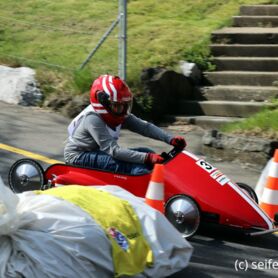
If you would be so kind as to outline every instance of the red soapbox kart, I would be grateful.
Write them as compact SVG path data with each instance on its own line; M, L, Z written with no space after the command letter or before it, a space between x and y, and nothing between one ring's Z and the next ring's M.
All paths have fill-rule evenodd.
M203 159L185 150L182 151L174 148L168 153L162 153L165 159L164 166L165 202L165 214L169 221L181 232L184 237L191 237L197 230L201 221L204 222L210 222L241 229L247 234L252 235L258 235L277 231L277 219L273 220L268 217L257 204L257 198L256 194L252 188L244 184L240 183L236 184L221 172ZM63 164L53 164L44 171L40 165L35 161L30 159L21 159L14 163L9 172L9 184L12 190L18 193L29 190L46 189L57 186L73 184L84 185L116 185L121 187L139 197L144 197L151 177L151 173L136 176Z

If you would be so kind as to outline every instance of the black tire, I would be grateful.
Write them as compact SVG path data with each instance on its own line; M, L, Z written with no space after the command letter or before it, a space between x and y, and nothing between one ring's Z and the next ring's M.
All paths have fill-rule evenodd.
M259 203L257 195L253 188L246 184L245 183L237 182L236 184L245 192L258 204Z
M30 159L21 159L17 161L11 166L11 167L9 171L8 178L8 182L11 189L16 193L20 193L25 191L40 190L43 186L45 182L44 177L44 171L40 164L34 160Z
M200 210L197 204L191 197L184 195L175 195L166 202L165 209L165 216L169 221L181 234L184 238L188 239L192 237L197 231L199 227L200 223Z

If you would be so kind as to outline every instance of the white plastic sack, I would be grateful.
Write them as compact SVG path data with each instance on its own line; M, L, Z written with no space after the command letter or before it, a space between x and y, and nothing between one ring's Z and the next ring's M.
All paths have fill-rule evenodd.
M16 195L0 182L0 253L0 277L26 277L30 278L57 277L65 277L98 278L113 277L114 274L110 242L101 228L87 213L76 206L68 202L49 195L37 195L32 192L27 192ZM164 216L147 206L139 199L119 187L111 186L107 187L98 187L98 189L104 190L129 201L136 211L141 222L144 234L154 253L155 263L153 268L146 268L143 273L135 277L165 277L186 267L191 256L192 248L190 244L184 240Z
M112 277L112 263L110 253L110 244L103 231L92 219L89 215L77 207L65 201L45 195L35 195L31 192L27 192L22 194L18 194L18 204L12 203L16 209L17 213L17 217L10 224L11 229L8 231L8 226L5 222L6 233L1 235L0 240L0 276L5 278L16 277L40 278L47 277ZM14 201L9 197L13 194L3 195L3 191L9 190L2 185L0 188L0 196L8 201ZM13 228L17 225L17 231Z
M135 196L122 188L115 186L101 186L97 187L94 187L111 193L120 198L127 200L134 208L140 220L145 237L150 245L154 254L155 260L155 264L153 268L145 269L145 274L150 277L166 277L184 268L188 265L193 249L192 247L169 222L162 214L145 204L142 199Z

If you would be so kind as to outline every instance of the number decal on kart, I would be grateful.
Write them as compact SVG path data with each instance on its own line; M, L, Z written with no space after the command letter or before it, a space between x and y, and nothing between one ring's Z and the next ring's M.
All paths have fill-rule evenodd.
M221 176L215 180L219 183L219 184L223 186L223 185L227 184L230 180L229 178L224 175Z
M211 174L211 177L214 179L216 179L223 175L224 174L220 171L218 170L214 172Z
M231 180L221 172L222 171L217 170L213 172L210 176L214 179L221 185L223 186L224 185Z
M213 172L216 168L214 167L204 160L200 160L195 163L209 173Z
M214 179L221 185L223 186L224 185L231 180L225 176L225 175L210 164L207 162L203 160L200 160L195 163L202 168L209 173L210 173L210 176Z

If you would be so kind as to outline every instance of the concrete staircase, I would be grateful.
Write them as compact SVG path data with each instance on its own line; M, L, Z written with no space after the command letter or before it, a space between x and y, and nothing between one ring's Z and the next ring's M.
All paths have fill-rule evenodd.
M240 9L240 16L233 16L233 26L213 32L211 36L212 40L211 50L216 68L216 72L204 72L205 80L205 86L200 88L195 101L181 101L177 109L177 115L172 115L167 118L175 124L195 124L207 127L218 127L224 123L237 121L249 116L260 111L263 107L270 106L269 99L278 98L278 5L257 5L255 6L242 6Z

